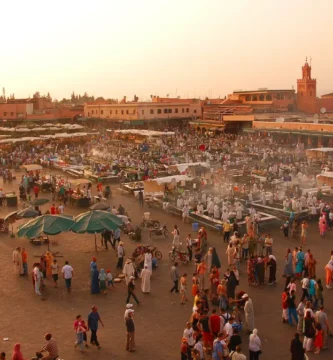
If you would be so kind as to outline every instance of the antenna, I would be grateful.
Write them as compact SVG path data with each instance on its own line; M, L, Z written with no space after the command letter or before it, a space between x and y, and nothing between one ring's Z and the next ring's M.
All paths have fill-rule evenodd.
M310 57L310 67L312 62L312 57Z

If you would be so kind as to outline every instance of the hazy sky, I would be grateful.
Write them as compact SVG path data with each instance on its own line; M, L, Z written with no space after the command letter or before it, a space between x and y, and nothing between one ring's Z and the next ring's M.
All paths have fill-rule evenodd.
M150 94L194 97L205 96L222 97L236 89L277 88L296 88L296 79L301 76L301 69L306 57L312 56L313 75L318 81L318 94L333 92L333 59L332 40L333 0L149 0L60 0L54 1L42 0L14 0L1 2L1 24L2 32L0 54L0 88L5 87L7 95L14 92L16 97L26 97L38 90L42 93L49 91L54 98L68 97L72 91L81 93L85 91L96 96L119 98L126 94L130 100L135 93L144 101Z

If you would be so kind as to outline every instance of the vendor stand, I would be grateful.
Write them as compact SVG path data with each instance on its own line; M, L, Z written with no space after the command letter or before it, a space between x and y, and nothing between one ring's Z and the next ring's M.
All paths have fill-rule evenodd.
M69 201L71 205L82 208L88 208L91 204L91 200L92 199L87 196L88 192L88 190L91 186L91 181L90 181L86 179L73 179L69 181L71 188L72 191L70 193ZM83 189L81 189L81 185L83 185ZM87 189L86 187L87 184Z

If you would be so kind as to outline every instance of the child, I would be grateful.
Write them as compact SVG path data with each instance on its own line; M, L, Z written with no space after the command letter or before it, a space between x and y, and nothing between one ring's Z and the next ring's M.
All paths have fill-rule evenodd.
M113 277L109 268L107 271L106 279L107 277L107 286L109 290L111 286L114 287L113 281Z
M197 293L198 289L198 281L197 274L195 273L193 273L192 282L192 296L195 297Z
M295 279L291 279L291 281L288 285L287 287L289 291L290 295L292 290L294 290L296 293L296 286Z
M99 273L98 279L99 279L100 290L104 293L102 294L106 294L106 275L104 269L101 269Z
M317 324L316 327L316 333L314 343L314 347L315 345L316 351L315 350L314 354L319 354L321 349L322 349L323 345L323 332L322 328L320 324Z
M59 271L59 266L56 259L54 259L52 265L51 263L51 268L52 276L54 283L54 287L57 288L58 277Z

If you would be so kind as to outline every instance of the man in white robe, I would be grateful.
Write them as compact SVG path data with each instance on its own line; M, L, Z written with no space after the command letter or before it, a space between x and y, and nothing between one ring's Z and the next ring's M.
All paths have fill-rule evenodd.
M131 277L134 276L134 272L135 273L132 261L129 259L127 259L125 264L123 268L123 273L125 276L125 280L127 286L129 282Z
M21 249L22 248L18 247L14 250L13 254L13 258L14 268L15 273L19 275L23 275L24 273L22 256Z
M144 266L148 268L148 270L152 271L152 254L150 252L146 252L148 253L145 253L144 258Z
M252 301L247 294L242 295L242 299L246 301L244 306L245 320L246 329L247 331L252 333L252 332L254 328L254 309Z
M145 265L143 270L142 271L140 276L141 278L141 289L143 293L150 293L150 280L152 272L153 271L149 270L147 266Z

